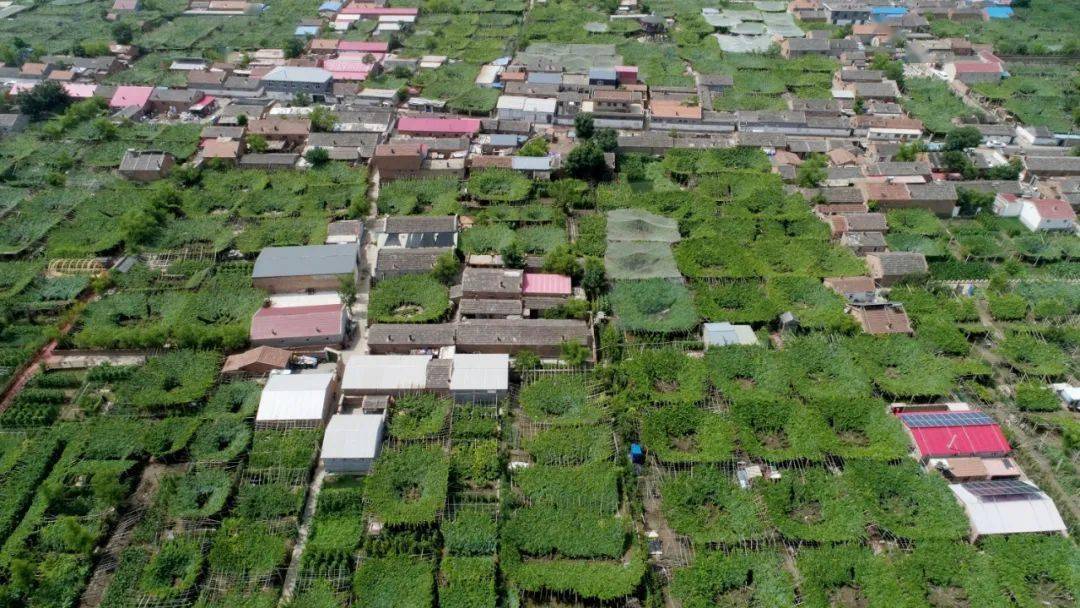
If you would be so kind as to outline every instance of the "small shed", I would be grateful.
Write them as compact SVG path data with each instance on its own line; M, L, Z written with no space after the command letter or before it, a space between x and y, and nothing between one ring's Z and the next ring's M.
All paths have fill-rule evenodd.
M914 443L921 459L970 456L975 457L998 457L1007 455L1011 448L1000 427L993 419L984 413L976 410L963 412L902 413L899 417Z
M244 352L232 355L226 358L222 371L223 374L238 373L265 374L275 370L285 369L289 364L292 354L289 350L267 346L260 346Z
M450 392L455 401L466 403L496 403L506 396L509 386L509 373L510 359L508 354L459 354L454 356L450 384Z
M331 418L324 435L321 451L321 459L325 470L329 473L356 473L363 474L369 472L380 452L386 416L379 414L336 414Z
M119 168L120 175L133 181L142 182L150 182L167 176L175 164L175 159L171 153L159 151L137 151L128 149L122 159Z
M272 374L262 392L255 420L257 428L298 427L313 428L324 424L331 411L334 393L333 386L335 373L303 373L299 374Z
M733 345L758 345L758 340L751 326L747 325L735 325L728 322L704 323L703 334L703 341L706 347L711 347Z
M250 332L251 344L284 348L315 347L337 345L343 344L346 338L348 323L347 309L343 303L303 306L269 307L260 308L253 317Z

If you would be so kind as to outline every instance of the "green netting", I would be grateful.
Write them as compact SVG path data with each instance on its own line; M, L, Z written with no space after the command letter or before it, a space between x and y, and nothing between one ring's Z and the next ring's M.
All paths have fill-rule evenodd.
M681 239L677 220L652 214L642 209L633 208L611 210L607 214L607 238L609 242L620 241L642 241L673 244Z
M632 241L610 242L605 257L605 266L609 278L614 280L660 278L682 278L667 242Z

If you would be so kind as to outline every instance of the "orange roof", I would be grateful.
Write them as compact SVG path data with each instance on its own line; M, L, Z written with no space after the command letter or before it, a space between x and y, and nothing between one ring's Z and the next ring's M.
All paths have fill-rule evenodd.
M215 158L234 159L239 156L240 142L235 140L223 140L216 139L205 141L202 146L203 158Z
M499 75L499 79L504 82L516 81L520 82L524 82L527 78L527 73L520 71L516 72L512 72L504 71Z
M679 118L699 120L702 118L702 110L700 106L687 106L678 101L672 100L658 100L650 102L650 109L653 116L661 118Z
M906 201L910 200L910 192L905 184L878 182L879 183L870 182L863 183L858 186L862 192L866 201L876 201L880 202L897 201Z

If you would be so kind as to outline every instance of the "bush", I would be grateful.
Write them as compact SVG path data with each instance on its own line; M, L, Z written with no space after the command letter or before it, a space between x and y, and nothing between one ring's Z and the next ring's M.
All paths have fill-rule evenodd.
M190 446L191 458L198 462L213 462L218 463L229 462L239 457L247 448L252 436L252 432L246 421L242 419L235 419L224 418L214 421L208 421L204 423L196 434Z
M445 503L449 470L448 462L440 450L416 445L382 454L365 485L365 498L373 515L388 526L425 524L435 522Z
M198 541L182 539L168 540L151 559L143 571L139 584L139 591L158 598L169 598L183 593L192 587L200 573L203 561L202 549Z
M764 517L752 495L739 487L731 475L712 468L703 468L691 474L681 474L673 477L662 485L661 490L663 513L674 531L687 536L695 543L714 543L737 544L746 540L762 538L767 534Z
M454 514L452 518L444 520L441 525L441 530L447 551L453 555L484 555L494 553L498 539L498 527L492 512L481 507L462 508Z
M183 519L200 519L212 517L224 509L232 489L233 480L227 471L220 469L203 469L190 472L179 478L169 478L168 484L173 488L168 508L171 515Z
M1044 377L1059 377L1066 373L1070 364L1070 358L1062 349L1053 344L1042 340L1033 335L1024 333L1015 333L1008 336L999 344L997 351L1011 366L1021 373Z
M443 398L433 393L414 393L400 396L395 401L389 424L388 432L391 437L402 440L413 440L438 435L443 429L453 404L449 399Z
M406 606L413 608L423 608L432 606L434 602L434 568L429 560L404 556L392 556L377 558L367 558L360 565L355 574L353 585L356 601L355 605L359 608L395 608Z
M379 193L378 204L378 212L386 214L405 215L428 211L432 214L452 214L460 210L460 205L457 201L460 188L458 180L451 178L439 178L437 179L407 180L396 180L382 185Z
M1056 393L1045 384L1037 381L1026 381L1018 383L1015 389L1015 401L1018 408L1024 411L1037 411L1042 412L1062 410L1062 402Z
M174 409L190 409L193 403L203 398L214 384L220 365L219 355L211 352L178 351L150 359L132 375L131 380L125 383L119 391L119 400L144 410L159 411Z
M628 531L624 520L609 514L598 513L586 508L542 506L534 506L516 509L503 526L501 541L514 547L523 554L533 556L559 555L570 558L599 558L618 559L625 553L628 536Z
M541 430L536 436L523 440L523 446L537 464L556 465L578 465L610 459L613 454L613 439L609 429L602 426L582 426L578 427L558 427Z
M784 567L782 556L775 552L739 550L730 553L715 551L699 553L691 567L676 571L671 587L672 594L680 599L684 608L708 608L725 605L735 606L776 607L797 605L792 577Z
M235 577L248 580L256 580L270 575L286 562L288 555L287 549L288 543L287 539L270 531L267 522L230 518L224 521L214 535L212 548L209 553L208 560L212 573Z
M441 569L441 580L439 594L439 607L444 608L492 608L497 605L497 599L495 581L495 563L493 557L456 557L448 556L443 559Z
M1003 321L1014 320L1021 320L1026 318L1028 309L1028 303L1021 295L1011 294L988 294L987 297L990 313L995 320Z
M643 414L641 436L642 442L656 458L663 462L673 463L684 462L721 462L731 458L735 447L735 430L729 419L722 415L688 403L680 403L650 410Z
M602 418L603 410L592 396L586 378L575 374L551 374L531 382L520 391L519 400L525 413L534 420L556 425L594 424Z
M370 297L369 312L372 322L383 323L421 323L438 322L445 317L450 308L450 302L447 287L432 276L426 275L406 275L379 281L373 289Z
M661 279L651 279L640 281L617 281L609 297L619 327L626 331L637 332L670 333L681 333L689 331L698 325L699 317L690 293L682 284Z
M519 203L528 198L532 190L532 181L523 175L510 169L486 169L472 173L466 186L471 197L477 200L488 203Z

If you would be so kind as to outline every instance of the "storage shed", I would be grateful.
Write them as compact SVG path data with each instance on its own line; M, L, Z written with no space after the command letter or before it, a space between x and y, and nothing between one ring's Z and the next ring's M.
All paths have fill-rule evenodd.
M1007 479L949 485L950 489L962 505L970 521L972 541L984 535L1026 533L1049 533L1066 534L1067 529L1052 499L1035 486L1023 480Z
M735 325L728 322L704 323L703 330L703 341L706 347L734 345L758 345L758 340L751 326L747 325Z
M255 420L257 428L300 427L310 428L323 425L332 410L335 373L302 373L298 374L272 374L262 392Z
M284 247L269 247L262 249L256 261L252 276L254 286L272 293L314 291L338 291L341 277L357 277L359 248L353 244L341 245L323 245Z
M366 395L398 395L426 389L428 383L427 368L432 359L431 355L352 355L346 364L342 382L342 392L349 397L358 397Z
M450 392L455 401L465 403L487 402L496 403L507 395L509 384L509 373L510 359L508 354L459 354L453 357L453 365L450 383Z
M384 414L337 414L331 418L324 435L321 451L321 459L325 470L329 473L368 473L380 451L385 422Z

